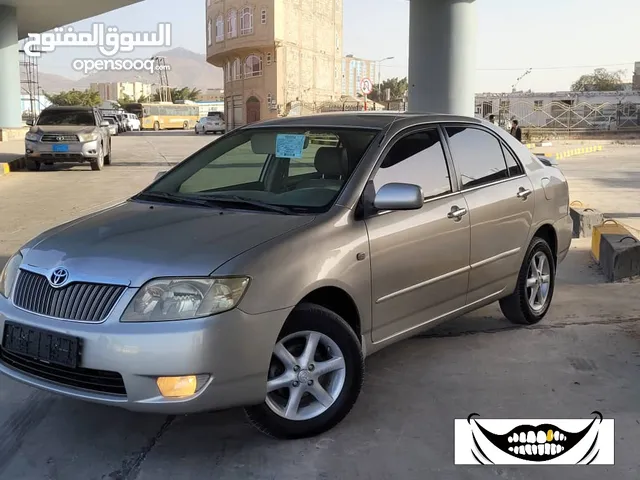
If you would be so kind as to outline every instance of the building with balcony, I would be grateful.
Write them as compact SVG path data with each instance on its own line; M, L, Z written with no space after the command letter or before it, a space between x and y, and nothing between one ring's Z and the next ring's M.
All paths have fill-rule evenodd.
M363 78L369 78L374 84L378 83L377 78L377 68L376 61L359 58L357 58L352 55L347 55L342 60L342 76L341 91L342 95L356 98L362 95L360 84Z
M310 2L303 0L206 0L206 24L207 62L224 69L224 87L226 123L229 129L264 119L273 118L285 112L290 102L320 102L339 99L342 87L342 0L317 0Z

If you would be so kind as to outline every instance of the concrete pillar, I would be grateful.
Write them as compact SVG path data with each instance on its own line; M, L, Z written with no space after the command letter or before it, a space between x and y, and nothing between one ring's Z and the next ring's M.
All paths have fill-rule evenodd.
M475 0L410 0L408 107L411 112L428 112L474 116L475 112L475 93L476 43L477 20Z
M20 95L21 91L17 16L16 7L0 5L0 128L20 127L22 123L21 116L21 104Z

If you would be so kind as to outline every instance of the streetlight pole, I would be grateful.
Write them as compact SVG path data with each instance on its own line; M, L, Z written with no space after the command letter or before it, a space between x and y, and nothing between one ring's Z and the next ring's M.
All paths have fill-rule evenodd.
M392 57L387 57L376 61L377 69L377 83L380 89L381 83L381 74L380 70L381 66L381 63L388 60L392 60L396 57L390 56Z

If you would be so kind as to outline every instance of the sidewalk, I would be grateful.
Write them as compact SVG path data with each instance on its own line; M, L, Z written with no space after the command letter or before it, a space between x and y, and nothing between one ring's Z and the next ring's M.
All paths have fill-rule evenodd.
M12 141L0 142L0 176L8 174L11 169L11 163L16 161L24 156L24 140L10 140Z

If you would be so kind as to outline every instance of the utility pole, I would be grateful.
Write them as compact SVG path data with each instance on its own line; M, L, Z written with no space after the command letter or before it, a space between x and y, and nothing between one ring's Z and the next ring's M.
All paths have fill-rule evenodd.
M165 57L155 56L150 58L155 61L155 66L158 72L160 81L159 83L158 90L160 98L160 102L171 102L171 92L168 79L167 66L166 67Z
M392 60L396 57L390 56L392 57L386 57L375 62L377 71L377 84L379 89L381 89L381 74L380 70L381 66L381 63L388 60Z

